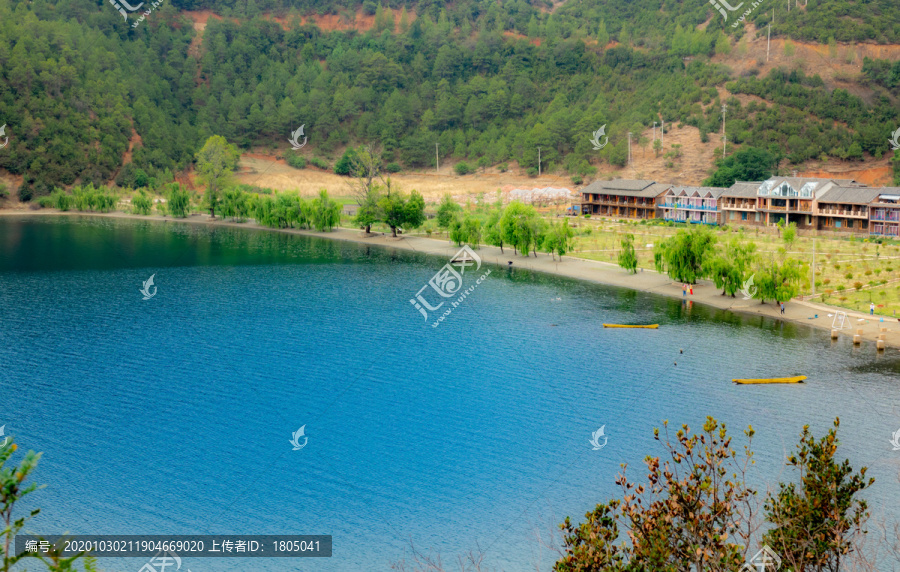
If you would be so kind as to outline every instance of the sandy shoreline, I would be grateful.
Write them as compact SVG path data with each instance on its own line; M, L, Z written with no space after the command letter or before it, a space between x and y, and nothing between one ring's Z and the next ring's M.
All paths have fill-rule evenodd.
M885 346L900 347L900 322L886 316L881 323L878 316L873 317L831 306L800 301L787 302L783 317L773 301L763 305L755 300L743 300L741 296L734 298L723 296L711 281L701 280L694 288L694 294L688 300L716 308L753 315L762 315L831 331L833 319L827 315L846 310L852 328L841 330L841 335L853 336L861 328L863 340L875 341L880 333L880 327L885 326ZM498 247L481 246L478 253L482 260L504 266L511 260L516 267L676 298L682 298L681 284L674 282L665 275L649 270L630 275L614 264L565 256L561 261L552 259L549 254L539 253L538 258L513 254L508 247L503 254ZM197 215L182 219L132 215L120 212L104 214L96 213L63 212L44 209L37 211L0 210L0 216L31 216L54 215L91 216L163 221L191 224L200 224L278 232L359 243L422 253L448 258L455 254L460 248L446 241L417 236L407 236L397 239L379 234L366 237L361 231L341 228L328 233L297 229L275 229L258 225L254 222L240 223L227 222L221 219L211 220L208 215Z

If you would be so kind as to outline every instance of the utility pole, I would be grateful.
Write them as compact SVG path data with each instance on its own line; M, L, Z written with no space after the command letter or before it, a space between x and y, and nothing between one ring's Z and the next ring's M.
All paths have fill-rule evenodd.
M631 138L632 134L633 133L629 132L627 133L628 139L628 162L629 166L632 166L631 145Z
M438 149L439 143L435 142L436 158L436 173L439 172L439 158Z
M661 147L664 153L664 120L661 119L660 137L661 141Z
M815 238L813 238L813 242L812 271L812 296L815 297L815 259L816 261L815 254L816 254L815 249Z
M769 59L770 46L771 32L771 21L768 26L767 48L767 53L766 60L768 63ZM773 11L773 19L774 17L774 9Z
M723 103L722 108L722 114L723 120L722 124L723 140L723 161L725 158L726 148L727 142L725 130L725 117L727 109L727 104Z
M538 147L538 174L540 177L541 173L541 147Z
M658 122L654 120L653 125L653 142L655 142L656 138L656 126Z

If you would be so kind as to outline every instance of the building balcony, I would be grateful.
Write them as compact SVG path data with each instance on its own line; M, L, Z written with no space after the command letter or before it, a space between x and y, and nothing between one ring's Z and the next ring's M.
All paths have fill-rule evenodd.
M695 205L675 203L670 203L666 202L659 205L660 208L666 208L684 210L692 210L717 212L717 207L713 205Z
M859 211L828 208L820 208L817 213L819 215L825 215L838 216L862 218L868 218L868 211Z
M895 222L900 221L900 212L891 212L889 213L871 213L869 216L870 220L879 221L891 221Z
M737 210L756 211L756 203L727 203L722 205L722 209L733 210Z

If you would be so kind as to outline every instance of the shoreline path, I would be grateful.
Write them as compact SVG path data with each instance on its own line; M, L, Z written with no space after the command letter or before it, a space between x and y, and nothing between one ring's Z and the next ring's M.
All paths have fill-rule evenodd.
M874 342L883 333L886 347L900 347L900 322L893 318L874 316L824 304L795 300L787 302L783 316L774 300L761 305L757 300L743 300L739 293L735 298L721 295L721 291L709 280L700 280L694 287L694 294L687 296L688 300L716 308L752 315L761 315L831 331L834 318L827 315L842 311L847 313L849 327L840 331L840 335L852 336L862 329L861 339ZM503 254L498 247L481 245L477 252L484 261L506 267L511 259L514 268L520 268L682 299L681 283L655 271L646 269L635 274L628 274L616 264L567 256L555 261L549 254L539 253L538 257L515 254L508 247ZM166 221L177 223L201 224L295 234L333 240L340 240L416 252L448 258L458 252L459 247L445 240L405 235L394 239L389 233L377 233L366 236L361 230L340 228L327 233L293 228L277 229L260 226L253 222L236 223L218 219L213 220L207 215L194 215L181 220L155 216L139 216L122 213L94 214L63 212L51 210L32 211L4 210L0 215L38 216L55 215L88 216ZM887 327L887 332L881 332L880 327ZM808 319L818 314L818 318Z

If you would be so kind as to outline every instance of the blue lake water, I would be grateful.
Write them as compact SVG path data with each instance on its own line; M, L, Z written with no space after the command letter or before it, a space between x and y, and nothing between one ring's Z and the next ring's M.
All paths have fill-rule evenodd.
M739 316L670 299L498 267L435 329L408 302L447 260L348 243L255 230L74 216L70 217L0 217L0 424L23 448L45 452L34 479L49 486L33 494L28 505L43 509L27 529L42 534L328 534L334 537L334 556L327 559L187 559L191 572L253 570L380 571L409 556L410 545L448 560L480 546L490 567L509 571L550 570L557 556L547 544L567 514L578 520L598 502L622 495L614 480L624 462L632 479L644 477L643 457L664 453L651 432L665 420L698 428L708 414L724 421L735 434L752 424L757 463L750 477L760 489L790 475L781 462L807 423L818 436L840 415L840 453L877 480L865 494L876 516L900 517L900 452L892 451L890 437L900 426L900 352L830 340L828 333L767 318ZM734 386L730 378L794 375L808 375L808 383L796 386ZM602 322L661 323L660 330L603 330ZM141 559L102 559L104 570L138 570ZM588 439L603 424L610 440L595 452ZM288 441L303 424L309 444L295 452ZM152 273L158 291L149 301L138 290Z

